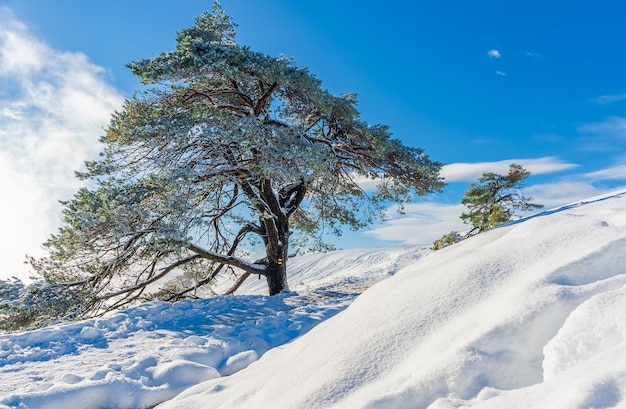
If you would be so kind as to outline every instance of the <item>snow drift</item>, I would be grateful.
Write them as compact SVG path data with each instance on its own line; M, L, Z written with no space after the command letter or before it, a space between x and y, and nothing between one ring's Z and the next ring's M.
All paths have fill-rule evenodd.
M159 408L433 408L595 408L626 407L626 231L626 196L618 194L555 210L483 234L427 256L364 292L346 310L316 327L306 335L278 349L273 349L246 369L231 376L211 380L191 388Z

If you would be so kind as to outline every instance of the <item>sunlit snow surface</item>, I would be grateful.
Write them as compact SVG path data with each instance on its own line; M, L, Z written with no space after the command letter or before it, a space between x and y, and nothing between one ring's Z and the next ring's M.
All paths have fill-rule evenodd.
M291 294L271 298L252 294L263 286L255 280L246 285L248 295L166 305L157 302L100 319L0 337L0 402L10 407L47 408L140 408L168 400L158 408L194 409L205 408L441 408L562 408L573 409L626 408L626 194L617 193L544 213L483 234L427 256L418 249L357 250L292 259ZM358 296L373 281L381 281Z
M0 406L36 408L145 408L167 400L194 384L239 371L255 361L269 349L281 345L306 332L319 323L347 307L364 289L396 272L402 267L422 256L426 251L417 247L379 250L349 250L336 252L331 255L313 255L296 258L290 263L293 292L273 297L264 296L266 285L255 277L248 280L240 290L241 296L222 296L204 300L179 302L172 305L158 302L150 303L105 317L72 324L60 325L26 333L0 336ZM217 290L226 290L232 283L227 281Z

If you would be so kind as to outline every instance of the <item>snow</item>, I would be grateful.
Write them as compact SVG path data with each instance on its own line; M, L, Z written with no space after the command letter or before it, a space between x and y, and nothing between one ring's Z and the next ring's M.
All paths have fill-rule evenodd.
M418 248L362 249L293 258L289 261L291 293L267 298L263 281L248 279L240 295L174 303L149 303L98 319L60 325L24 333L0 336L0 408L146 408L159 404L160 409L237 408L512 408L626 408L626 190L548 211L477 236L434 253ZM228 281L216 289L229 288Z
M159 302L149 303L101 318L54 326L34 331L0 336L0 407L51 408L146 408L170 399L187 388L202 381L233 374L257 360L269 349L286 343L342 310L365 288L387 277L424 254L425 250L414 248L400 248L389 250L353 250L339 251L331 255L312 255L295 258L289 263L294 287L302 291L271 297L265 296L267 286L263 280L251 279L242 286L239 296L223 296L197 301L184 301L172 304ZM222 285L223 291L232 284L227 282Z

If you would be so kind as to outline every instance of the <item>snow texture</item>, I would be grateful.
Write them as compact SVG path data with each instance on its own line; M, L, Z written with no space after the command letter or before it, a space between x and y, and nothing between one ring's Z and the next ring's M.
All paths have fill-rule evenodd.
M160 409L239 408L416 408L573 409L626 408L626 192L619 192L543 213L479 235L432 254L415 248L346 251L295 258L290 261L292 293L271 297L259 296L264 284L254 279L244 286L245 295L172 304L151 303L98 319L0 337L0 408L146 408L161 402Z
M191 386L206 380L233 374L255 361L269 349L286 343L342 310L363 290L423 255L426 251L416 248L400 248L391 250L356 250L340 251L330 255L314 255L294 258L290 263L294 286L302 291L271 297L265 296L267 289L264 281L250 279L239 292L246 295L217 297L199 301L184 301L173 304L154 302L96 319L50 327L25 333L0 336L0 408L147 408L169 399ZM232 284L227 282L222 285L225 290Z

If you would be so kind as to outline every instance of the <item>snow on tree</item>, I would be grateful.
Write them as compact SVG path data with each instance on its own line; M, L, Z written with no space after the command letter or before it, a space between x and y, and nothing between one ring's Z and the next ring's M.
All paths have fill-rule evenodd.
M354 94L335 96L322 89L320 81L286 57L275 58L256 52L235 42L235 25L216 1L212 11L197 17L195 26L179 31L175 50L128 64L146 87L114 114L101 142L105 145L100 160L86 163L86 171L76 174L88 184L64 204L62 228L45 243L50 255L32 262L36 271L50 282L63 283L88 289L91 312L121 307L143 297L165 281L165 276L192 277L185 286L160 292L167 299L176 299L205 284L229 268L266 278L270 296L288 289L286 272L291 234L296 231L315 238L328 231L339 233L343 227L362 228L380 216L389 202L405 203L414 194L422 195L439 190L444 185L438 174L442 164L430 160L423 150L405 146L382 125L371 126L360 120ZM244 252L248 238L256 236L263 246L266 257L253 262ZM365 191L359 184L365 178L377 179L376 191Z
M46 282L42 280L33 282L25 285L20 279L13 277L7 280L0 279L0 333L5 332L29 330L60 321L68 320L81 315L80 308L84 305L81 301L80 288Z

